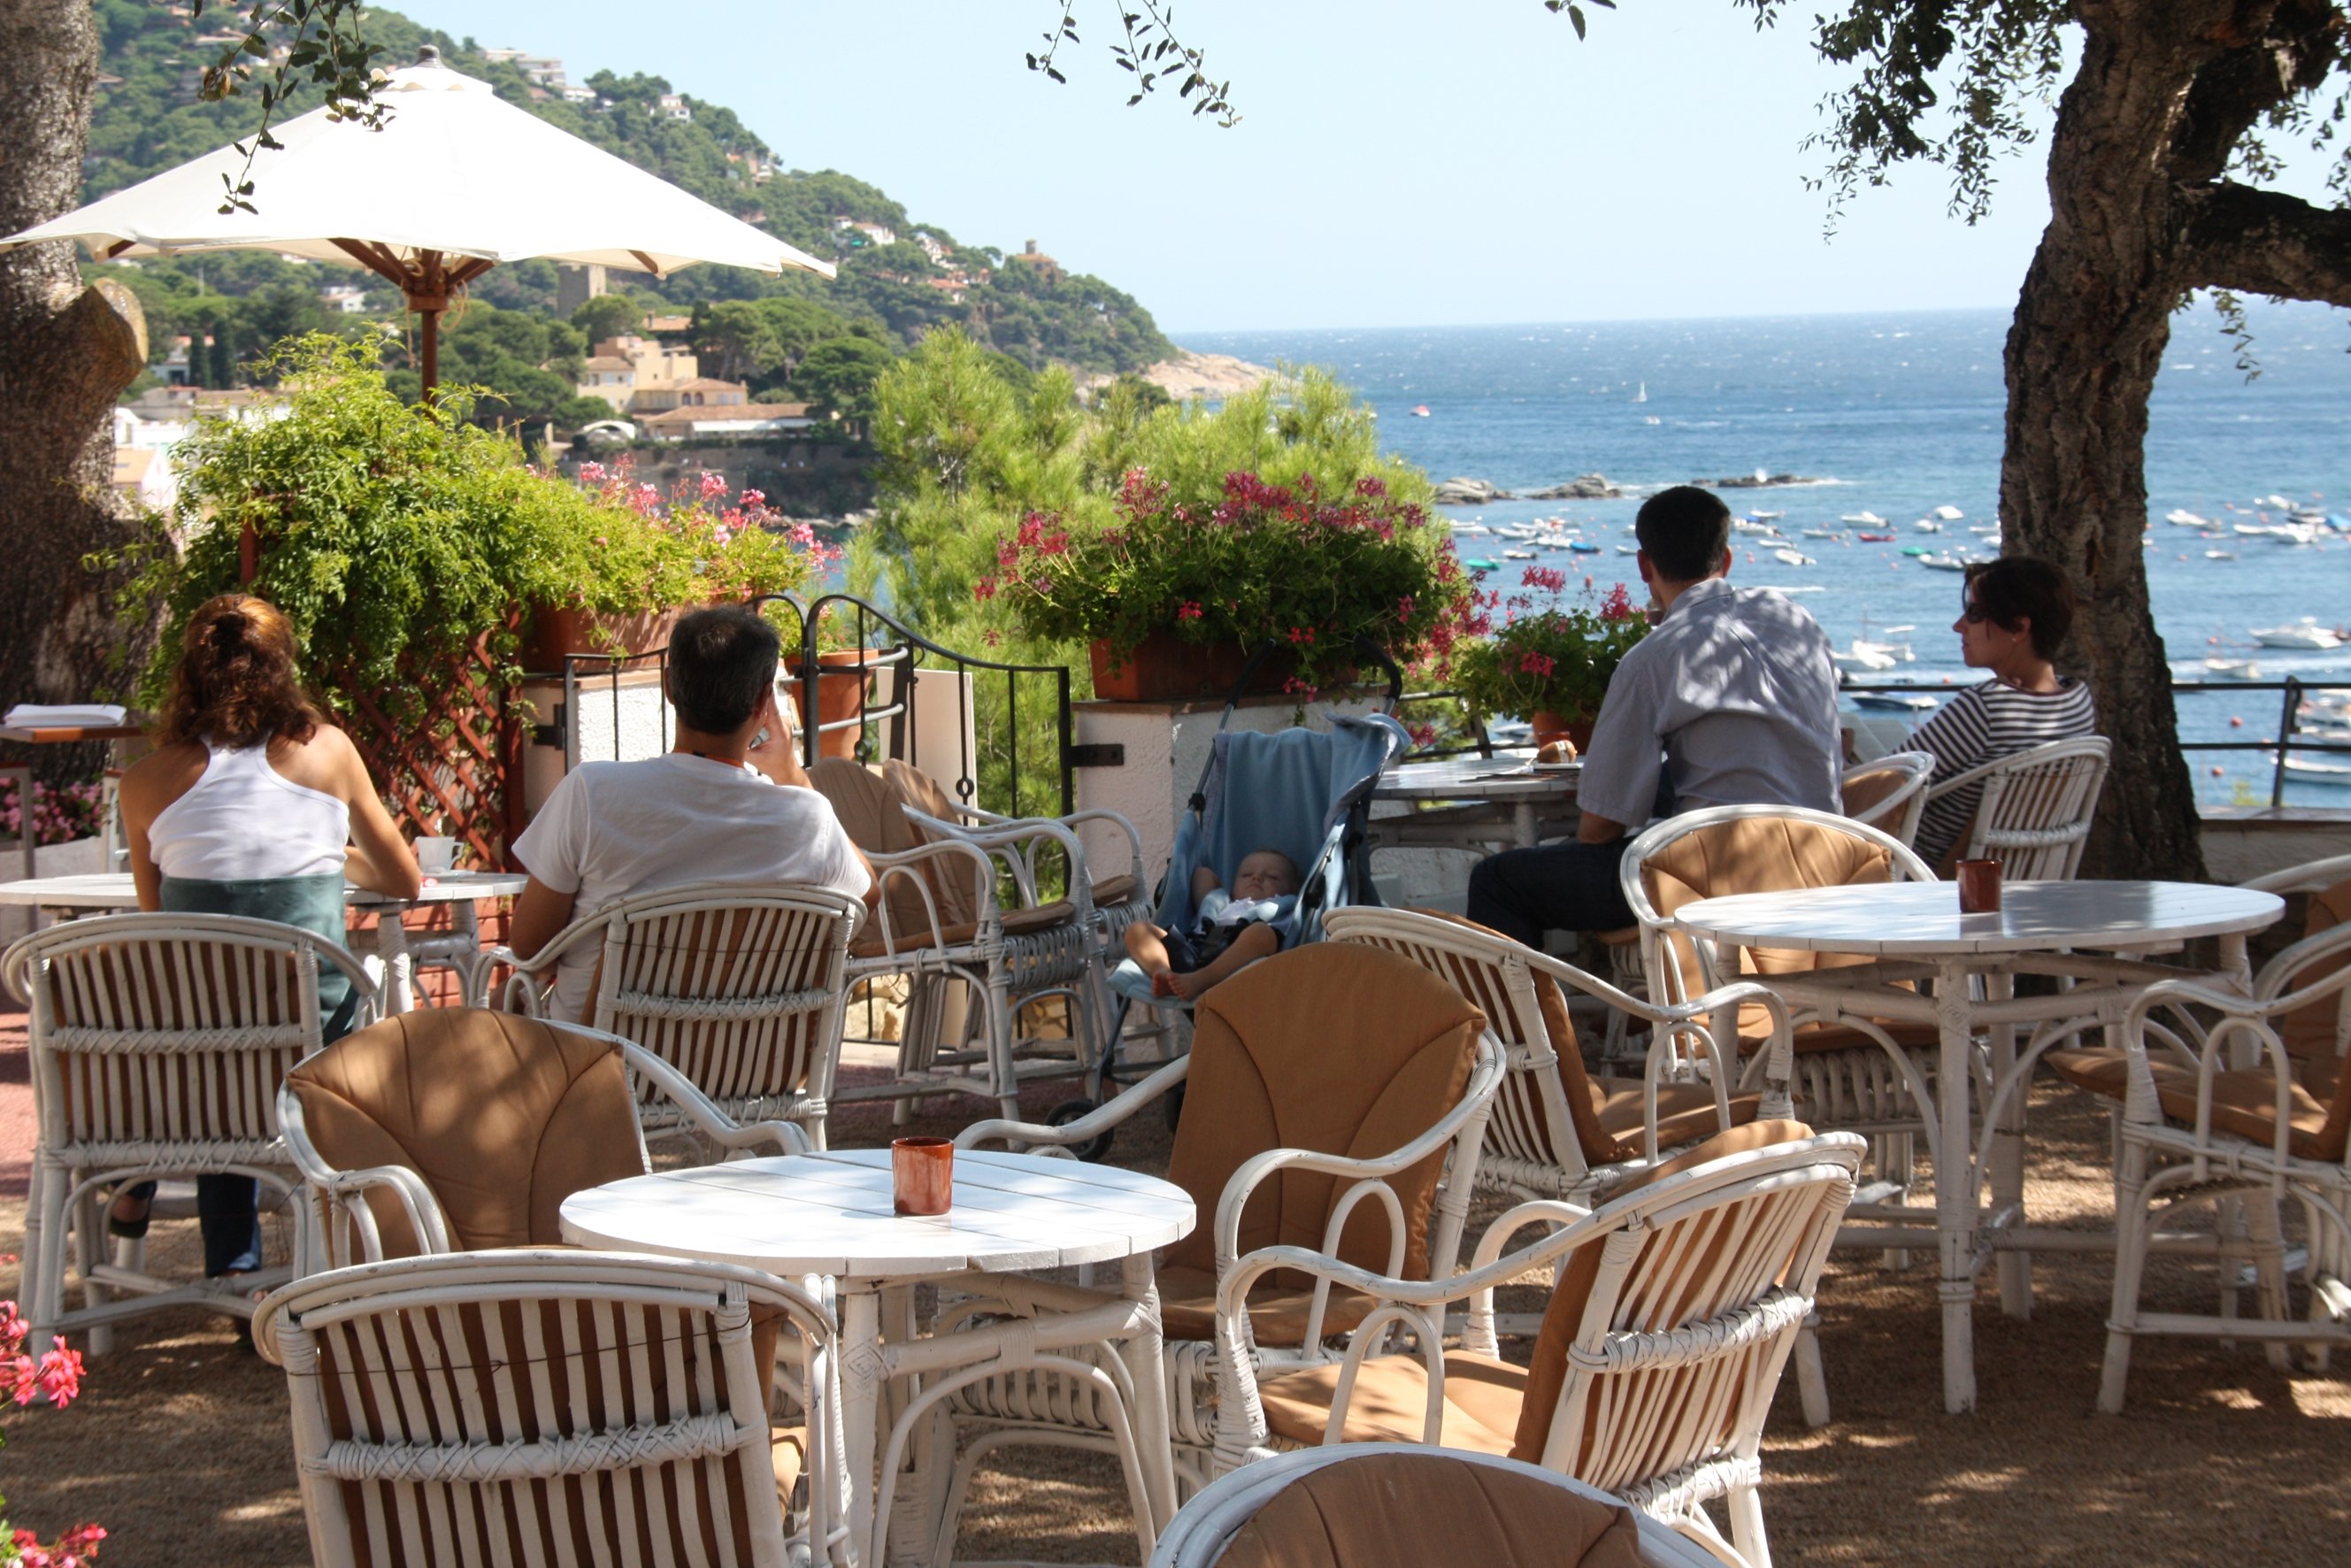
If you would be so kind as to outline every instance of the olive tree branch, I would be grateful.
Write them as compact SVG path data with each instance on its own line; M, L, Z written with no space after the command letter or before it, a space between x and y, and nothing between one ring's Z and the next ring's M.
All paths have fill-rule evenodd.
M225 192L220 213L254 212L252 168L259 150L281 148L270 129L303 78L321 89L330 119L358 120L371 129L381 128L391 109L378 95L385 74L372 64L382 47L369 43L361 32L362 0L263 0L249 15L243 36L204 70L200 97L208 101L225 100L253 88L259 99L259 120L250 138L234 144L246 160L235 175L223 174ZM191 0L191 21L200 18L208 0ZM255 84L255 60L269 62L270 69ZM272 32L283 35L282 56L272 44Z

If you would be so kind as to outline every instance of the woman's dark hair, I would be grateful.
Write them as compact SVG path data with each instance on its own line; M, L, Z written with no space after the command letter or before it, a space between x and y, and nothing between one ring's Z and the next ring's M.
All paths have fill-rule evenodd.
M1636 539L1656 572L1670 582L1690 582L1712 576L1719 569L1730 536L1730 513L1726 504L1715 494L1695 486L1677 486L1659 492L1642 504L1635 519Z
M777 632L755 612L739 606L719 606L695 611L678 620L669 647L669 696L682 724L707 734L726 734L747 723L776 676L781 643Z
M2029 620L2031 639L2037 656L2052 660L2069 632L2077 601L2066 575L2051 563L2032 557L2004 557L1970 566L1966 574L1965 605L2003 629L2013 632Z
M219 595L199 606L189 621L181 655L157 723L156 744L170 745L205 741L238 750L278 737L307 743L324 717L301 689L292 626L277 607L256 596L233 593Z

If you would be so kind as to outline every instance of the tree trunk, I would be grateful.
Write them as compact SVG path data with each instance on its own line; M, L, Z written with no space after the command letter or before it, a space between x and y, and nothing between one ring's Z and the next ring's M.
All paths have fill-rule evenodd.
M116 396L143 368L148 354L143 318L131 293L112 284L83 288L70 244L20 248L0 256L0 486L9 564L0 604L0 703L85 701L124 691L132 674L122 657L140 651L116 622L108 597L113 582L85 569L83 556L127 544L138 531L111 494L111 411ZM68 212L78 202L99 46L92 10L85 0L0 0L0 234L13 233ZM29 747L40 775L54 781L92 778L103 763L102 747ZM25 761L28 747L0 748L8 762Z

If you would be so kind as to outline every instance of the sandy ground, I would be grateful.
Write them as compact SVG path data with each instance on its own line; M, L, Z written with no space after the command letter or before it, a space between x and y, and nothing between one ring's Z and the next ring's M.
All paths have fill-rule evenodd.
M1780 1563L2255 1564L2351 1561L2351 1389L2343 1377L2277 1373L2255 1349L2197 1341L2143 1341L2134 1359L2128 1414L2102 1418L2093 1409L2104 1335L2109 1264L2096 1254L2042 1260L2033 1320L2011 1321L1987 1298L1976 1313L1980 1408L1964 1418L1940 1413L1938 1317L1929 1267L1891 1272L1872 1254L1840 1254L1822 1289L1823 1340L1835 1421L1817 1433L1802 1427L1792 1379L1783 1386L1766 1443L1765 1512ZM118 1328L114 1353L91 1364L82 1400L66 1411L9 1410L0 1479L16 1521L47 1534L86 1519L107 1525L106 1568L209 1562L266 1568L308 1561L290 1458L283 1375L236 1343L228 1321L185 1312ZM962 1558L1134 1563L1136 1552L1110 1462L1059 1450L1029 1450L982 1475L962 1524ZM2044 1088L2034 1106L2029 1200L2037 1218L2095 1223L2110 1203L2104 1116L2082 1098ZM0 1152L22 1151L29 1135L19 1016L0 1018ZM1164 1170L1168 1141L1155 1113L1123 1133L1112 1158L1139 1169ZM2210 1298L2185 1266L2158 1267L2148 1300L2192 1310ZM20 1249L22 1172L0 1168L0 1253ZM888 1134L883 1113L847 1113L834 1125L843 1145L880 1143ZM193 1261L193 1224L158 1224L154 1253ZM0 1295L16 1293L14 1259L0 1268ZM1030 1097L1041 1110L1061 1093L1046 1086ZM977 1109L953 1105L946 1129Z

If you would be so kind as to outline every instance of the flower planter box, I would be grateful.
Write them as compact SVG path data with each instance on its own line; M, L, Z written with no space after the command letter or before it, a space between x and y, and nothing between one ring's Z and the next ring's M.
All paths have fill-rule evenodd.
M1229 695L1248 664L1249 653L1231 644L1187 643L1168 631L1152 633L1114 670L1110 643L1098 640L1089 645L1095 695L1098 700L1126 702L1177 701ZM1295 671L1295 662L1287 650L1278 650L1259 665L1248 689L1252 692L1280 692Z
M566 653L641 654L666 648L683 610L675 608L622 615L563 607L538 606L535 608L518 655L525 670L560 672Z

